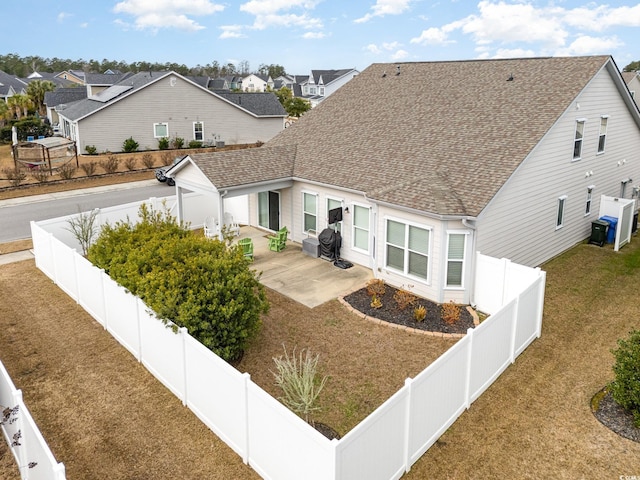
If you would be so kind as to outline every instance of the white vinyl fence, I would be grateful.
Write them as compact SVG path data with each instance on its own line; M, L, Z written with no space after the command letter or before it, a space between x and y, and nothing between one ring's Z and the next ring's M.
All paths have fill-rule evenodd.
M0 361L0 404L2 412L0 423L5 439L16 460L22 480L65 480L65 468L63 464L56 461L53 455L23 401L21 390L17 390L4 366Z
M504 285L498 300L495 295L477 294L475 298L487 304L491 316L468 334L415 378L407 380L401 389L340 440L329 440L252 382L249 375L241 373L194 340L183 328L174 333L153 316L144 304L87 261L71 247L78 247L67 231L62 240L51 232L64 232L68 221L67 217L31 224L36 265L101 324L248 464L265 479L349 480L359 478L387 480L400 478L439 437L532 341L540 336L545 279L545 272L478 255L478 285ZM113 219L113 213L103 212Z

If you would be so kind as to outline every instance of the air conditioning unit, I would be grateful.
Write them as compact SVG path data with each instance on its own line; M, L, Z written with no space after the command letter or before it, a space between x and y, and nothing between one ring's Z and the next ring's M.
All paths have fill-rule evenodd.
M216 141L216 147L219 148L225 147L225 142L223 141Z
M315 258L320 258L320 245L318 239L313 237L303 239L302 246L303 253Z

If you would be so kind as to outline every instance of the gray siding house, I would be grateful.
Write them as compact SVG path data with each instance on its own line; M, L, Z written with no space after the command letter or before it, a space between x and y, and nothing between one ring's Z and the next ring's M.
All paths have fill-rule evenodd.
M472 303L475 251L535 267L590 236L592 222L598 219L601 196L636 199L640 182L640 115L612 57L606 56L383 64L372 65L261 148L240 151L189 155L168 172L176 179L178 195L189 189L208 193L221 213L228 198L247 194L249 224L271 231L286 225L293 241L300 242L327 227L329 209L343 208L341 257L372 269L374 275L396 286L411 286L414 292L437 302ZM468 96L468 85L474 85L474 95ZM426 88L414 89L417 80Z
M243 101L245 94L237 94L231 99L221 96L174 72L142 72L128 77L85 99L56 108L60 121L61 133L77 142L79 151L84 151L87 146L95 146L98 151L121 151L124 140L131 137L138 142L141 150L158 148L160 138L183 138L186 146L191 140L201 141L208 145L223 142L227 144L244 144L267 141L283 130L286 113L274 94L250 94L262 96Z

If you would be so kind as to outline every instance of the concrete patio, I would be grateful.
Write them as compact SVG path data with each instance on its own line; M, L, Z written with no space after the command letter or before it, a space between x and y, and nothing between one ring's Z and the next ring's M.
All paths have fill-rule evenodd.
M357 265L347 269L342 269L334 266L332 262L319 258L315 258L303 253L301 244L288 240L285 249L280 252L275 252L268 249L268 232L253 227L242 226L239 238L251 238L254 245L254 257L253 268L262 274L260 281L264 285L310 308L314 307L364 286L373 276L371 270Z

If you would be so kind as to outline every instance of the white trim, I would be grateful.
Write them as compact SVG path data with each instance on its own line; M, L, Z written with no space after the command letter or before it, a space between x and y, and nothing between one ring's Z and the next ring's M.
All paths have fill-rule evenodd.
M566 201L569 197L566 195L562 195L557 198L556 211L556 224L555 229L558 230L564 226L566 213ZM558 222L560 215L561 211L561 223ZM559 209L562 201L562 211Z
M433 227L422 224L402 218L385 215L383 218L383 265L386 270L427 285L431 285L431 275L433 259L432 257L433 239ZM429 243L427 247L427 279L407 273L408 263L407 252L409 251L408 244L408 229L405 227L405 243L402 248L405 253L403 262L405 271L401 271L388 265L387 245L389 245L387 241L387 235L388 231L387 227L389 221L393 221L397 223L401 223L407 227L411 226L419 229L426 230L429 234ZM426 255L421 252L415 252L421 255ZM397 246L395 248L401 248Z
M192 121L192 126L193 140L196 141L204 141L205 136L204 131L204 122L202 121L194 121L193 123ZM202 137L201 139L197 139L196 136L196 124L200 124L202 127L201 133Z
M301 196L302 220L301 225L303 234L307 234L311 230L317 232L318 230L319 202L319 196L318 192L314 192L306 190L301 190ZM312 195L316 197L315 227L314 229L305 230L305 215L307 214L311 215L311 213L305 211L305 195Z
M351 202L351 214L352 218L351 227L351 247L354 252L358 252L363 254L370 255L371 254L372 232L372 206L363 204L356 202ZM368 229L366 230L367 233L367 250L363 250L355 245L355 238L356 240L355 229L358 228L360 230L365 231L362 227L356 227L355 220L355 207L363 208L368 211Z
M447 230L446 235L445 260L445 270L443 279L444 289L449 290L466 290L465 281L468 259L468 243L471 232L468 230L454 230ZM456 259L451 261L457 261L462 264L461 277L461 285L448 285L447 281L448 279L448 272L450 259L449 258L449 243L451 235L465 235L463 258L459 261Z
M153 133L154 139L169 138L169 126L168 122L154 122L153 125ZM160 126L158 125L166 125L167 133L166 135L158 136L156 130L156 126Z

